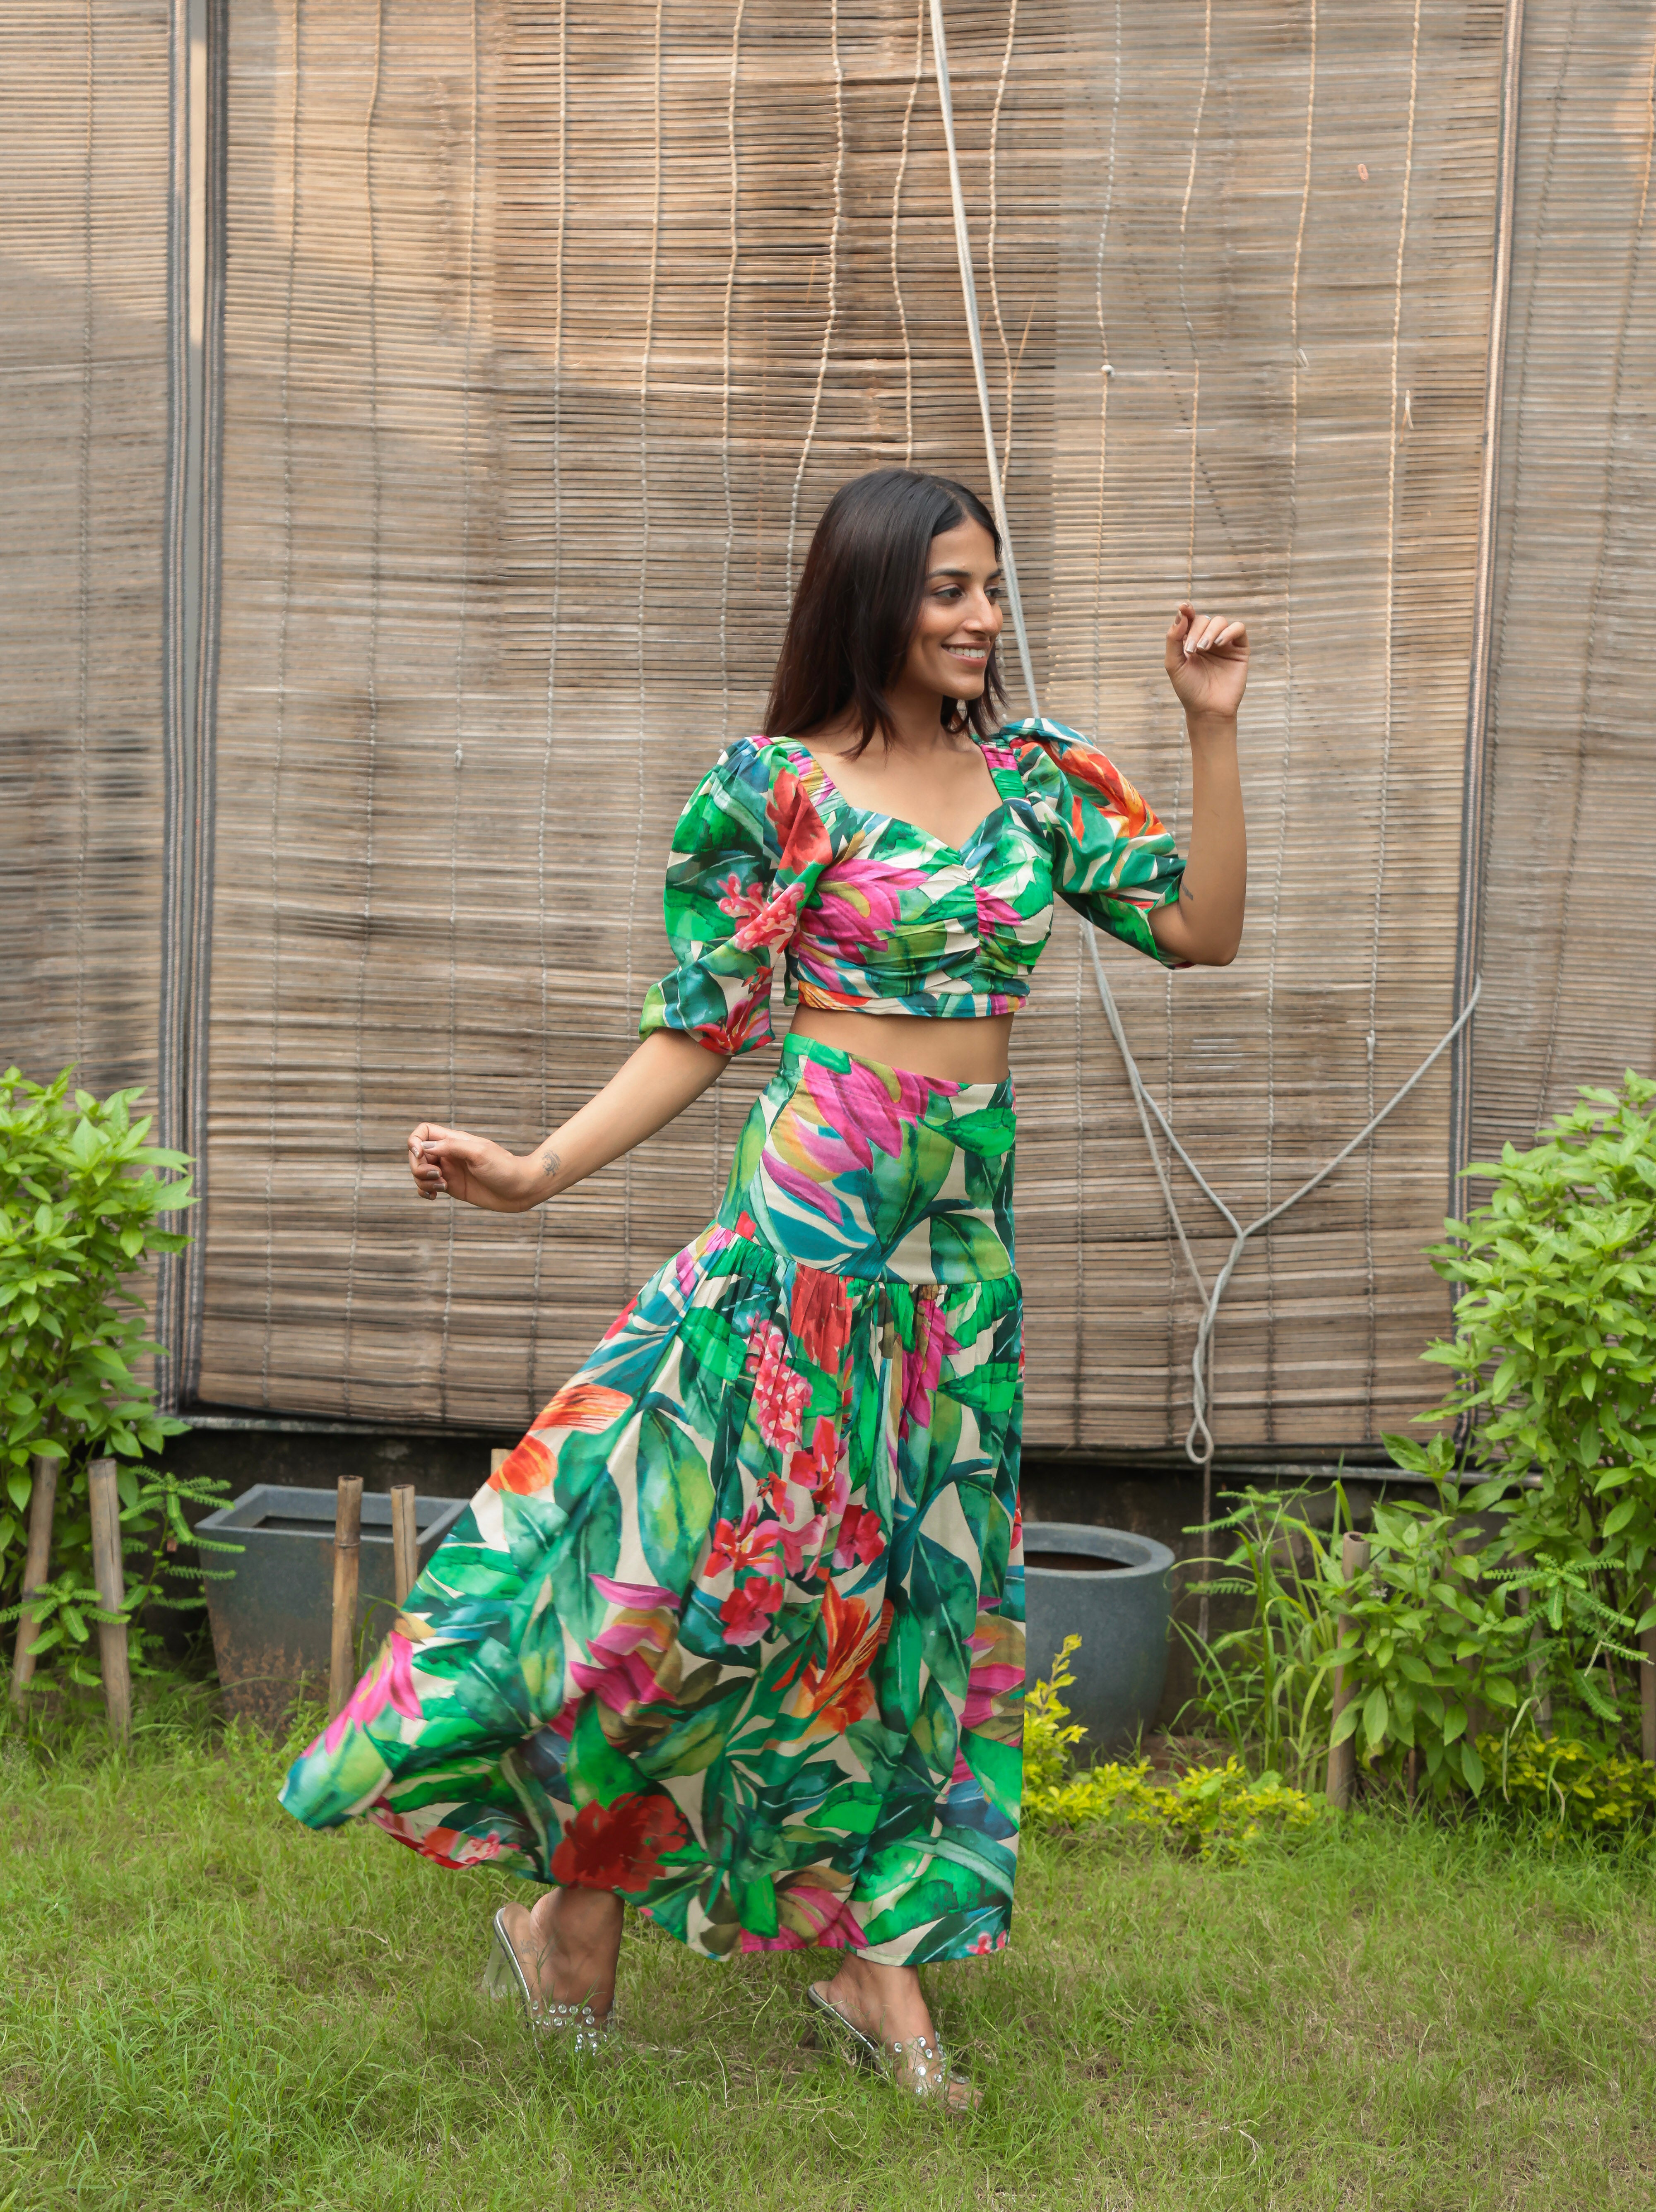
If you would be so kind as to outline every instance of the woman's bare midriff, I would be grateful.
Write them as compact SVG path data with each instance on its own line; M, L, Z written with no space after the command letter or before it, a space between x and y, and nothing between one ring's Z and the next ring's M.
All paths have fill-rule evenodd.
M855 1057L916 1073L941 1081L971 1084L997 1083L1008 1078L1012 1014L971 1018L943 1018L901 1015L878 1015L800 1006L794 1016L793 1032L835 1047Z

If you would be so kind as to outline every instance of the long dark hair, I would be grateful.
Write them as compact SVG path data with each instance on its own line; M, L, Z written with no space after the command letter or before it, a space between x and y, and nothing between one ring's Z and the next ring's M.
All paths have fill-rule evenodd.
M765 710L764 730L774 735L807 732L851 708L860 722L859 755L878 728L891 743L897 735L886 690L904 661L922 606L930 541L970 519L989 532L999 556L1001 541L992 516L975 494L954 481L911 470L887 466L852 479L833 495L817 526L798 585ZM942 704L942 720L953 725L961 714L979 737L991 734L1004 698L996 648L986 659L983 694L974 700Z

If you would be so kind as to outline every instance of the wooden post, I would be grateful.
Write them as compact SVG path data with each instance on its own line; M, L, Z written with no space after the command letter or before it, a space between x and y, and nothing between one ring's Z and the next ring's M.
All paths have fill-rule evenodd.
M58 1465L55 1457L34 1455L31 1463L32 1482L27 1544L21 1594L25 1598L50 1578L49 1565ZM12 1678L12 1699L21 1706L35 1668L33 1638L37 1623L32 1612L26 1611L18 1618Z
M1656 1626L1641 1636L1640 1644L1643 1662L1641 1671L1641 1756L1647 1762L1656 1763ZM1646 1602L1656 1596L1656 1590L1653 1590Z
M390 1492L396 1601L399 1609L405 1601L418 1573L418 1544L415 1487L412 1484L393 1486Z
M1552 1717L1550 1694L1543 1694L1535 1701L1530 1725L1537 1735L1545 1736L1550 1735ZM1525 1672L1532 1691L1540 1678L1541 1662L1537 1656L1526 1660ZM1531 1608L1531 1592L1526 1588L1519 1591L1519 1610L1527 1615ZM1531 1635L1531 1644L1539 1640L1543 1625L1538 1621L1532 1626Z
M362 1478L340 1478L338 1486L332 1601L329 1711L331 1718L338 1717L350 1694L355 1677L355 1625L359 1587Z
M1326 1796L1330 1806L1341 1809L1349 1809L1355 1772L1355 1739L1349 1737L1337 1746L1331 1741L1327 1759ZM1342 1568L1349 1585L1368 1569L1371 1556L1369 1542L1349 1532L1342 1540ZM1337 1666L1334 1671L1330 1723L1336 1722L1352 1698L1344 1666ZM1336 1622L1336 1639L1342 1644L1352 1632L1352 1621L1342 1614Z
M94 1578L100 1607L107 1612L119 1612L125 1604L116 1462L112 1456L92 1461L88 1472ZM131 1697L127 1625L123 1621L99 1626L101 1669L108 1722L112 1735L123 1743L131 1736Z
M496 1474L501 1467L510 1455L510 1448L496 1447L490 1449L490 1475Z

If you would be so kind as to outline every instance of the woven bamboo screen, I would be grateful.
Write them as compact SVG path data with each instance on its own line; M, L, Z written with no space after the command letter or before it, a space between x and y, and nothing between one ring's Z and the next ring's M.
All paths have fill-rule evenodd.
M1 380L6 422L0 444L0 1067L12 1061L39 1079L73 1060L94 1087L154 1082L161 930L162 532L167 422L168 9L165 0L43 1L0 15Z
M758 1065L739 1062L709 1102L551 1210L508 1220L423 1208L409 1195L399 1147L416 1118L452 1119L525 1146L592 1091L628 1049L643 988L664 962L658 878L676 810L725 737L754 726L798 559L828 492L859 468L904 458L983 478L935 94L916 9L751 0L582 7L237 3L232 10L223 576L205 1335L199 1395L222 1403L447 1420L519 1419L579 1359L642 1275L705 1218ZM1172 978L1120 955L1111 968L1146 1074L1220 1188L1248 1212L1282 1195L1359 1127L1448 1024L1502 17L1493 4L1341 10L956 2L948 8L960 130L1012 511L1047 712L1094 731L1182 832L1190 815L1181 730L1160 667L1160 633L1179 594L1246 611L1257 646L1244 737L1254 860L1248 944L1232 970ZM1108 1036L1066 924L1019 1028L1020 1262L1032 1302L1028 1431L1038 1446L1160 1446L1184 1435L1194 1318ZM1419 1254L1444 1211L1446 1088L1434 1076L1334 1183L1294 1214L1238 1279L1219 1342L1221 1443L1369 1437L1429 1395L1416 1361L1443 1300Z
M1492 697L1492 799L1484 938L1485 995L1477 1025L1473 1157L1484 1160L1574 1098L1577 1084L1615 1082L1629 1061L1647 1073L1656 1061L1656 824L1648 605L1656 547L1656 217L1652 175L1656 24L1647 9L1587 9L1532 0L1527 12L1512 312L1509 319Z

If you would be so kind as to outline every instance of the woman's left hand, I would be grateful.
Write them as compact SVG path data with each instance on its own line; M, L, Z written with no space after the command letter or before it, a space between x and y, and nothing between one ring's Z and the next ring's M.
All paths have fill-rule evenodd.
M1182 602L1166 635L1165 660L1168 675L1187 714L1236 717L1245 687L1249 653L1245 626L1219 615L1199 616L1190 603Z

